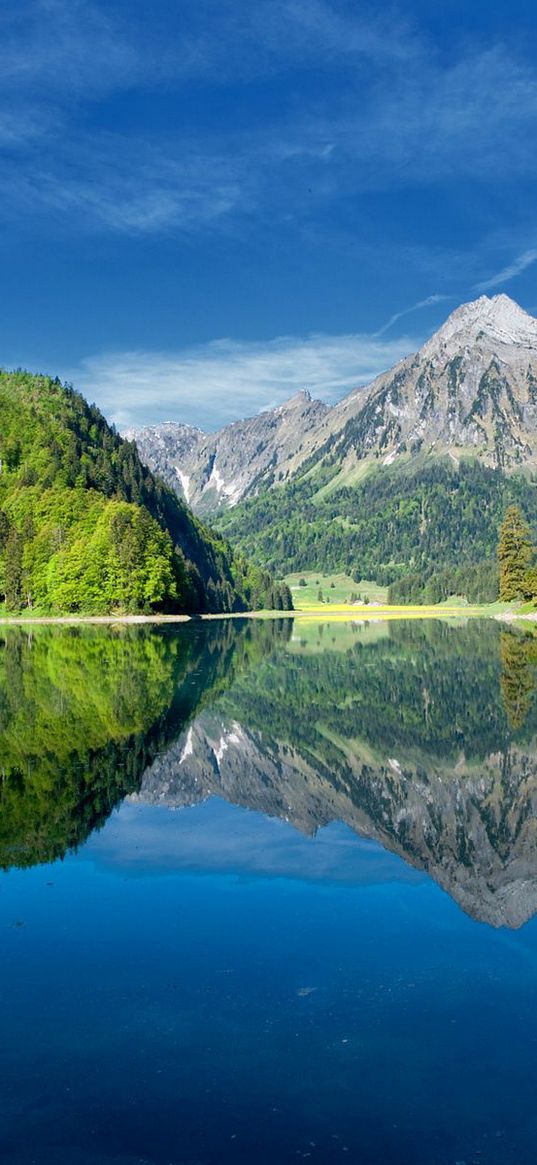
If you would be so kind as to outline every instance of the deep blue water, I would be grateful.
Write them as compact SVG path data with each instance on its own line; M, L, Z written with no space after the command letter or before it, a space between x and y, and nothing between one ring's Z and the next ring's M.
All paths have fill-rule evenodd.
M537 922L514 936L470 921L431 881L409 878L403 863L392 857L383 864L381 847L356 844L353 866L338 882L338 845L347 839L334 836L332 876L322 881L247 873L237 852L237 875L226 857L224 870L193 871L145 857L139 870L128 849L122 862L121 810L93 845L65 862L7 875L2 886L2 1159L9 1162L104 1162L206 1163L296 1161L381 1163L534 1162L537 1126L534 1098L537 1063ZM248 811L213 804L183 812L179 828L188 828L190 813L210 830L227 818L249 816ZM178 814L162 808L136 811L155 833L175 825ZM373 853L379 867L367 872ZM312 850L324 841L307 841Z
M225 769L221 742L210 762L228 793L177 808L178 782L196 758L196 739L179 736L172 797L168 786L160 803L148 803L154 784L121 802L79 848L54 861L39 861L39 847L52 845L46 826L65 791L60 783L39 818L28 786L16 804L29 828L18 826L17 859L0 877L1 990L0 1157L4 1165L135 1165L232 1165L288 1163L386 1165L531 1165L537 1160L537 917L514 927L480 920L480 897L471 918L443 888L413 841L406 858L338 821L320 824L312 837L283 815L262 813L250 801L269 794L269 777L254 769L234 720L237 754L249 771ZM504 871L527 819L520 810L510 837L505 813L498 833ZM435 771L445 767L435 738L429 754L422 740L419 766L428 755L428 776L412 776L430 792ZM523 741L525 770L517 786L520 803L532 778L532 732ZM240 682L254 688L248 672L233 676L234 715L238 717ZM320 793L308 769L307 790L320 814ZM527 864L513 894L525 895L532 870ZM393 795L400 778L392 765L383 779ZM500 676L490 663L495 707L499 707ZM13 750L22 748L11 719L5 733ZM490 732L491 706L481 703L484 736ZM435 850L435 860L450 870L454 854ZM232 804L247 778L249 804ZM270 664L279 683L287 663L279 658ZM372 783L373 732L369 729L368 774ZM206 736L214 730L205 705L201 720ZM472 858L465 856L461 876L473 878ZM472 727L464 727L466 751L471 751ZM524 861L532 862L532 823ZM204 784L209 768L187 779ZM472 825L475 867L479 836ZM513 762L519 724L509 745ZM60 819L67 836L70 808ZM332 786L339 796L343 768ZM36 711L33 720L34 741L40 722ZM491 821L490 803L479 819Z

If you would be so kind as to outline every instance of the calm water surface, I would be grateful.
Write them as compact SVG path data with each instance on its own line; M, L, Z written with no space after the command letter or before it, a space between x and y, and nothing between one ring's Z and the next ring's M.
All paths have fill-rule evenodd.
M8 629L0 637L0 1013L0 1159L8 1165L272 1165L309 1161L313 1165L534 1165L537 1155L537 637L489 622L301 623L297 621L199 624L173 629Z

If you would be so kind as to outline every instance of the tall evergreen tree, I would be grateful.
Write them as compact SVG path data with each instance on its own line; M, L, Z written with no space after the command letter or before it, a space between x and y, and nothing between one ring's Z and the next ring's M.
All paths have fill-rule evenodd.
M521 597L524 592L524 577L529 567L533 553L531 538L529 528L518 506L512 505L507 508L500 530L498 549L499 577L500 585L500 600L508 601Z
M511 728L515 730L523 725L531 708L535 684L535 666L537 662L537 641L532 637L523 637L517 634L502 631L500 639L501 673L501 689L503 706Z

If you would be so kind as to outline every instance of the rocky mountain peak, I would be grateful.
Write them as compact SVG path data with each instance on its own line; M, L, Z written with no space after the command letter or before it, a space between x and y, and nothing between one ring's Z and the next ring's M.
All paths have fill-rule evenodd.
M500 294L492 297L484 295L473 301L462 305L453 312L442 326L423 347L422 352L426 357L434 352L464 348L474 345L485 346L504 346L537 349L537 320L531 316L506 294Z
M142 459L174 486L199 513L210 514L273 486L280 486L301 472L302 465L329 457L331 465L339 463L345 482L363 459L390 466L398 457L420 454L449 455L455 463L469 455L488 465L510 471L525 466L537 468L537 321L506 295L482 296L457 308L418 352L408 356L361 391L353 391L333 408L313 398L303 387L282 405L208 435L184 425L163 424L135 435Z
M462 455L476 457L488 465L507 470L537 464L537 321L503 293L492 297L485 296L457 308L422 348L376 379L356 405L353 416L336 445L340 460L381 459L382 464L390 465L401 455L448 454L456 463Z
M469 915L496 927L519 928L537 911L537 861L534 829L537 777L535 758L516 748L510 749L508 769L504 752L490 753L478 765L462 761L456 771L424 753L417 764L407 759L402 766L380 753L375 763L355 744L344 753L344 767L334 758L329 769L315 761L315 754L276 739L268 725L263 733L213 710L202 712L169 750L157 758L145 772L140 791L129 798L132 802L183 808L215 796L269 817L281 818L309 837L334 820L344 821L357 836L371 838L436 880ZM469 850L461 844L461 837L472 839Z
M299 390L292 396L286 400L279 410L280 412L291 411L298 408L302 408L307 405L312 403L312 397L310 392L305 388Z
M317 428L328 410L328 406L312 397L307 389L301 389L280 406L267 410L247 419L236 421L214 433L204 433L192 427L173 422L148 427L133 434L142 458L197 511L203 514L213 513L223 507L233 505L243 498L288 477L295 456L306 436Z

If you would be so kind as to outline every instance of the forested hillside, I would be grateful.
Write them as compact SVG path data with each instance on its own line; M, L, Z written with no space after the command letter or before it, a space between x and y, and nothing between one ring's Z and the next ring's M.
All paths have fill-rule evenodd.
M50 378L20 372L0 374L0 593L8 610L35 609L54 613L171 610L220 612L267 606L285 608L292 602L286 588L275 584L266 569L251 568L243 556L234 555L228 543L197 520L171 490L142 465L134 443L121 440L96 407L88 404L79 393Z
M454 593L464 593L472 601L496 599L498 588L496 554L499 527L506 507L512 503L519 505L528 519L535 540L537 533L537 487L531 479L522 475L509 476L470 460L462 460L458 468L449 457L419 461L375 470L354 486L330 491L331 469L304 477L236 507L219 520L220 530L253 559L280 573L304 570L345 571L357 580L370 579L391 587L390 599L438 601Z
M101 826L122 798L138 790L145 768L175 740L189 720L242 673L258 666L279 640L285 642L291 627L290 620L244 620L207 625L199 623L170 634L167 627L121 627L108 634L96 627L37 627L29 631L16 627L2 628L0 645L0 868L52 861L83 842L92 830Z

